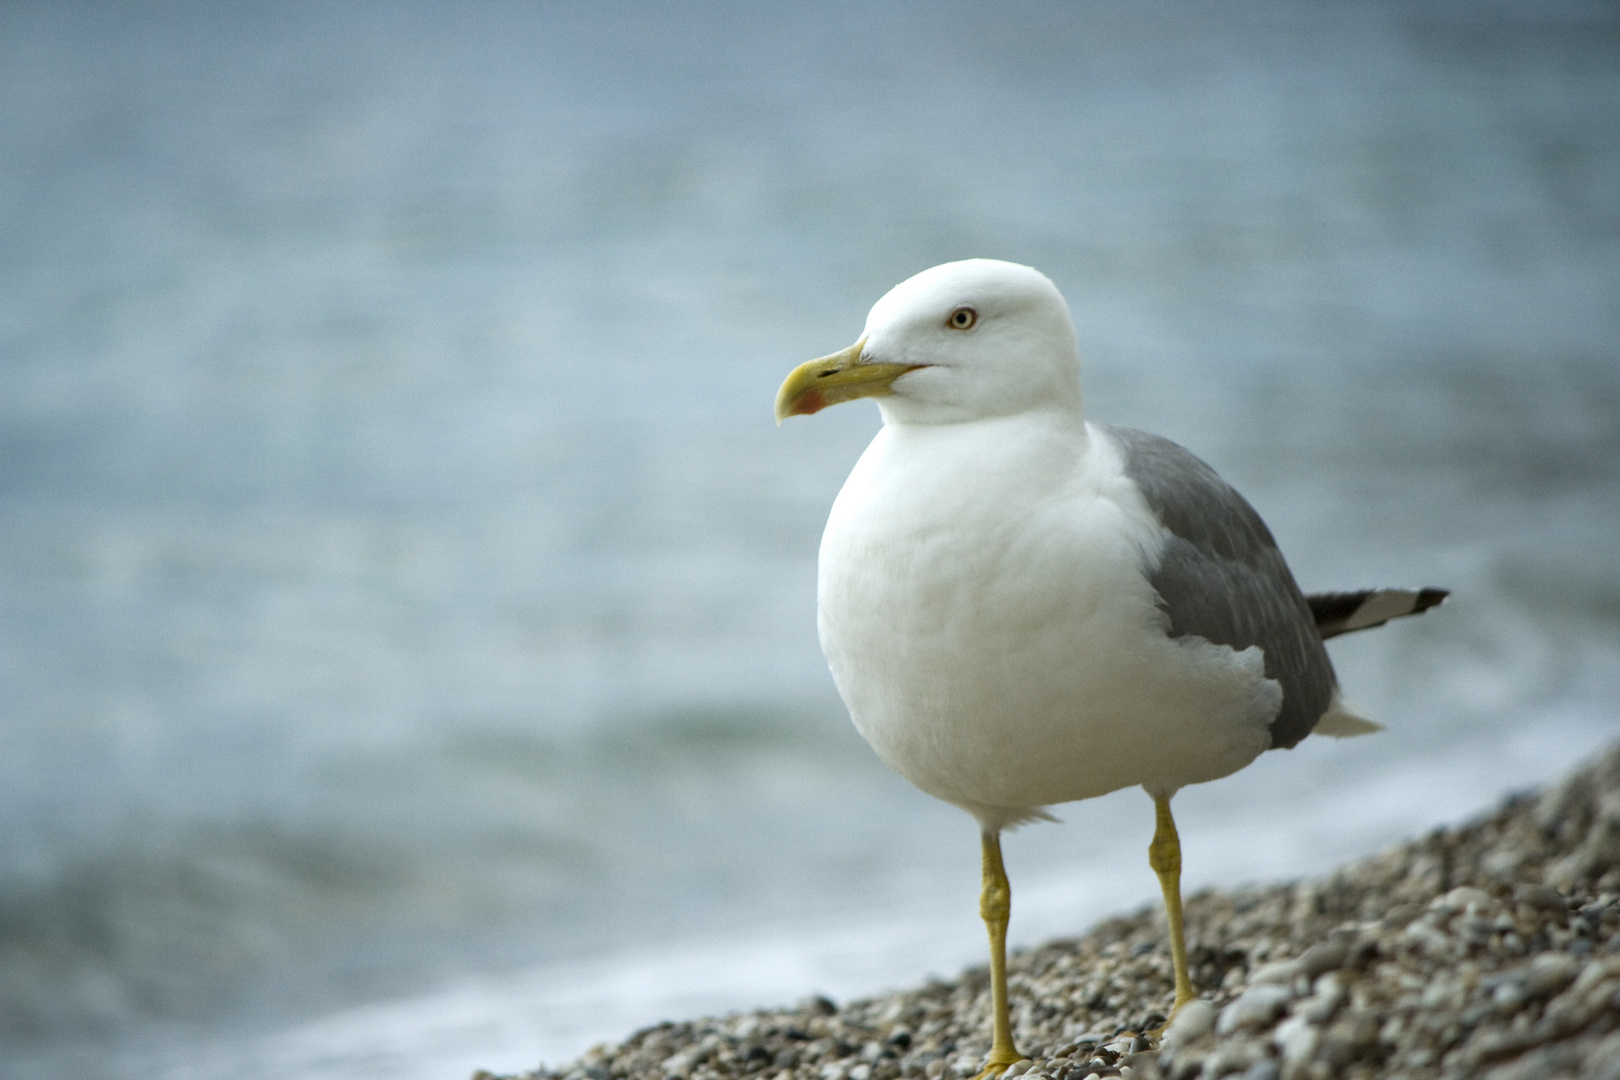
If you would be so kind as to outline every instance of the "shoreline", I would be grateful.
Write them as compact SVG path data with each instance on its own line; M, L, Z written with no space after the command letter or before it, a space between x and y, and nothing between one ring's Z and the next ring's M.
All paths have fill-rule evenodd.
M1007 1080L1083 1080L1087 1078L1293 1080L1388 1077L1526 1080L1584 1077L1620 1080L1620 746L1616 744L1542 792L1511 797L1485 815L1401 844L1322 876L1284 884L1198 892L1185 900L1190 969L1200 1001L1185 1008L1158 1043L1140 1036L1161 1024L1173 997L1163 914L1156 905L1103 921L1086 933L1017 952L1008 963L1015 1037L1030 1061L1011 1066ZM592 1049L575 1062L514 1075L507 1080L957 1080L976 1076L990 1043L987 969L977 966L954 979L838 1005L819 997L796 1006L655 1026Z

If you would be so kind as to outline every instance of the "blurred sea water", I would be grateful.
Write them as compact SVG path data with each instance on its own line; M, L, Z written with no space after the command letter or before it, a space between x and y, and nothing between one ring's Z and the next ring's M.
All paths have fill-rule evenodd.
M936 261L984 254L1037 265L1065 290L1080 330L1090 415L1168 434L1217 466L1265 515L1307 590L1389 583L1452 587L1446 608L1332 647L1345 690L1390 726L1377 738L1307 744L1178 797L1190 887L1315 872L1549 779L1620 730L1620 22L1605 4L1288 3L744 4L46 4L0 6L0 1077L440 1077L556 1061L660 1018L901 986L981 960L974 826L886 773L849 728L814 641L814 554L827 507L878 419L864 404L773 427L774 387L798 361L848 345L884 289ZM1147 799L1133 790L1069 808L1008 840L1016 941L1033 942L1154 899Z

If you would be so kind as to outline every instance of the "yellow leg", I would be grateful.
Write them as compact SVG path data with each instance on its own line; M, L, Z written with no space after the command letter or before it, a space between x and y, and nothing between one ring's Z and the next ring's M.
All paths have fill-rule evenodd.
M981 897L981 915L986 925L990 943L990 964L994 1026L993 1044L985 1067L976 1080L998 1077L1007 1067L1024 1058L1014 1046L1011 1030L1006 974L1006 936L1010 915L1010 886L1002 861L999 833L986 831L982 836L983 878Z
M1156 830L1149 848L1150 864L1158 876L1163 894L1169 931L1175 983L1175 1000L1171 1016L1194 997L1189 978L1182 916L1180 886L1181 856L1178 836L1170 808L1170 796L1153 795L1156 811Z

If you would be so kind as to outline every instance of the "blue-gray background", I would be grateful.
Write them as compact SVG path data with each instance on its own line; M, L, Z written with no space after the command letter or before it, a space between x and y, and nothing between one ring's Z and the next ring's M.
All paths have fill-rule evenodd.
M1054 277L1076 312L1092 416L1162 431L1209 459L1257 503L1307 587L1443 583L1457 594L1442 612L1334 647L1346 690L1391 727L1353 744L1317 740L1179 798L1192 885L1317 870L1552 776L1615 732L1620 658L1620 30L1611 4L749 3L57 4L0 5L0 1075L42 1076L451 1076L554 1059L663 1015L897 986L978 959L973 826L884 773L849 729L814 643L814 555L824 511L878 420L866 403L773 427L773 389L794 363L847 345L884 289L934 262L981 254L1032 263ZM1010 840L1017 939L1027 941L1152 898L1146 798L1124 791Z

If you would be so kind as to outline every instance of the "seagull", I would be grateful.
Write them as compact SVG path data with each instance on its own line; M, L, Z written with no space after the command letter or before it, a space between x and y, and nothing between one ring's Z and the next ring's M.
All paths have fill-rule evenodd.
M1154 802L1156 824L1148 857L1162 887L1173 963L1175 1012L1192 999L1181 914L1180 845L1169 803L1179 788L1232 775L1269 749L1291 748L1312 732L1344 738L1381 729L1343 697L1322 641L1435 606L1446 590L1375 589L1304 596L1259 514L1205 463L1168 439L1134 429L1088 422L1083 415L1078 343L1066 301L1051 281L1032 267L973 258L932 267L899 284L876 302L855 345L792 370L776 396L776 422L857 398L874 398L884 421L833 503L819 551L818 630L824 656L855 726L883 761L916 787L972 814L980 827L983 876L980 910L990 939L994 1040L981 1078L997 1076L1023 1057L1014 1046L1007 998L1005 941L1012 900L999 837L1008 827L1051 816L1046 808L1140 784Z

